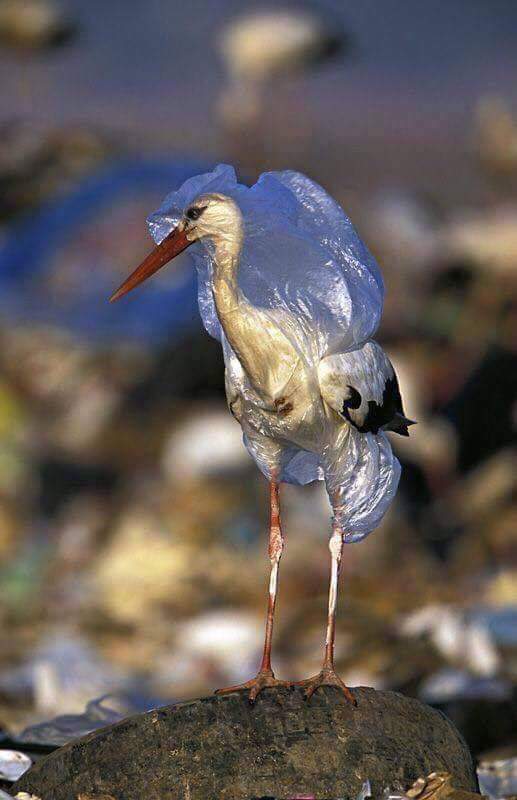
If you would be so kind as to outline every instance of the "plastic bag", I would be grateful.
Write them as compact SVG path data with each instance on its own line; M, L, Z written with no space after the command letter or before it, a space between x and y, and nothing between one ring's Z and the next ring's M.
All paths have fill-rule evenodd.
M226 367L226 384L229 407L242 425L246 447L267 479L302 484L325 478L336 520L349 542L361 539L379 523L397 490L400 468L384 432L360 432L324 403L318 371L323 359L339 354L336 379L346 393L346 354L354 351L356 370L359 350L375 332L380 320L384 290L379 268L340 207L316 183L296 172L265 173L251 189L238 183L233 168L220 164L213 172L190 178L148 219L152 235L158 245L178 224L191 203L202 196L211 195L200 202L206 232L210 229L206 218L222 220L218 237L206 234L188 250L198 271L200 312L207 331L222 342ZM364 359L363 380L375 384L375 372Z

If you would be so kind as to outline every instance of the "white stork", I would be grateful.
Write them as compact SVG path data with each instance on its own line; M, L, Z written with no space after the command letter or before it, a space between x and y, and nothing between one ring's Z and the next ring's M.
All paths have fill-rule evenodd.
M321 673L300 683L309 698L320 685L339 686L348 701L355 704L353 696L334 670L335 616L339 573L344 543L360 540L378 525L396 493L400 470L384 431L391 430L407 436L410 422L404 415L396 375L383 349L370 338L379 324L383 293L382 279L376 264L340 207L317 185L298 172L265 173L251 189L237 183L232 167L219 166L214 172L188 180L177 192L173 192L149 222L159 244L110 299L119 299L192 244L202 243L192 250L198 268L200 310L207 330L222 341L226 368L226 391L230 410L241 425L246 446L270 483L269 553L271 569L264 653L258 676L242 685L218 691L248 690L251 703L264 687L287 684L275 678L271 665L271 647L279 566L284 544L280 519L279 488L281 481L302 484L324 477L333 511L332 534L330 538L331 571L325 655Z

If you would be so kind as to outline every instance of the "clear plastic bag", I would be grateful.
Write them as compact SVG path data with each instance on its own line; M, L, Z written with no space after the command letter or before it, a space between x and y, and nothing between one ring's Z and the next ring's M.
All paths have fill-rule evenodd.
M228 275L221 278L216 247L210 237L200 239L188 250L197 268L199 280L199 309L207 331L222 342L226 367L226 385L230 407L243 428L244 443L263 473L270 479L302 484L325 478L334 514L348 542L360 539L376 527L389 506L397 487L400 469L385 433L359 432L323 401L318 370L323 359L340 354L336 377L346 391L346 353L354 352L355 369L361 371L361 347L372 337L380 322L384 288L379 268L340 207L316 184L301 174L289 171L263 174L252 188L238 183L233 168L220 164L213 172L191 178L166 198L160 209L149 217L150 232L158 245L179 224L188 205L203 195L219 194L232 198L241 214L242 234L234 248L237 290ZM233 305L221 326L222 315L214 299L214 277L217 273L222 294L233 291ZM363 381L376 381L372 365L364 360ZM241 342L249 334L251 343L247 352Z

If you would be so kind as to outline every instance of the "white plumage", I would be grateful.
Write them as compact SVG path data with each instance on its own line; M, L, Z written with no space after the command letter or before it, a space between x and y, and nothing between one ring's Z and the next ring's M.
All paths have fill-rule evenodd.
M206 245L191 250L199 274L199 306L206 329L222 343L226 368L225 379L229 408L242 427L245 445L271 484L270 556L272 565L269 612L264 659L260 675L249 684L252 698L265 686L277 682L270 669L269 654L279 561L283 546L278 503L278 485L283 482L303 484L324 478L333 510L333 531L330 543L332 562L326 659L321 675L306 683L309 694L322 683L337 685L352 699L335 674L332 666L337 579L343 542L360 540L377 526L392 501L401 471L384 431L390 428L406 435L409 422L404 416L395 372L381 347L371 339L382 315L383 285L378 267L340 207L319 186L297 172L265 173L251 189L238 184L232 168L219 166L214 172L193 178L167 197L161 209L150 217L150 227L159 246L114 295L116 300L194 242Z
M389 430L408 436L407 426L413 423L404 416L397 379L393 366L381 346L374 341L368 341L361 347L344 354L326 357L320 361L318 371L321 393L326 403L358 430L363 433L370 432L376 434L381 430Z

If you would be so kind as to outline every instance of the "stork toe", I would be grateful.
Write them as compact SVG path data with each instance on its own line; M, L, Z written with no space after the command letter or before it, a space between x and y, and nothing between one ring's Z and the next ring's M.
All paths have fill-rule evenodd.
M344 683L332 667L323 667L320 673L312 677L295 683L294 685L299 686L305 690L305 698L309 700L317 689L323 686L334 686L340 690L349 704L357 707L357 702L350 690Z
M228 687L216 690L214 694L225 694L249 690L248 700L250 704L254 703L259 693L265 688L282 687L289 687L293 685L292 682L280 680L276 678L271 670L261 670L256 677L241 684Z

